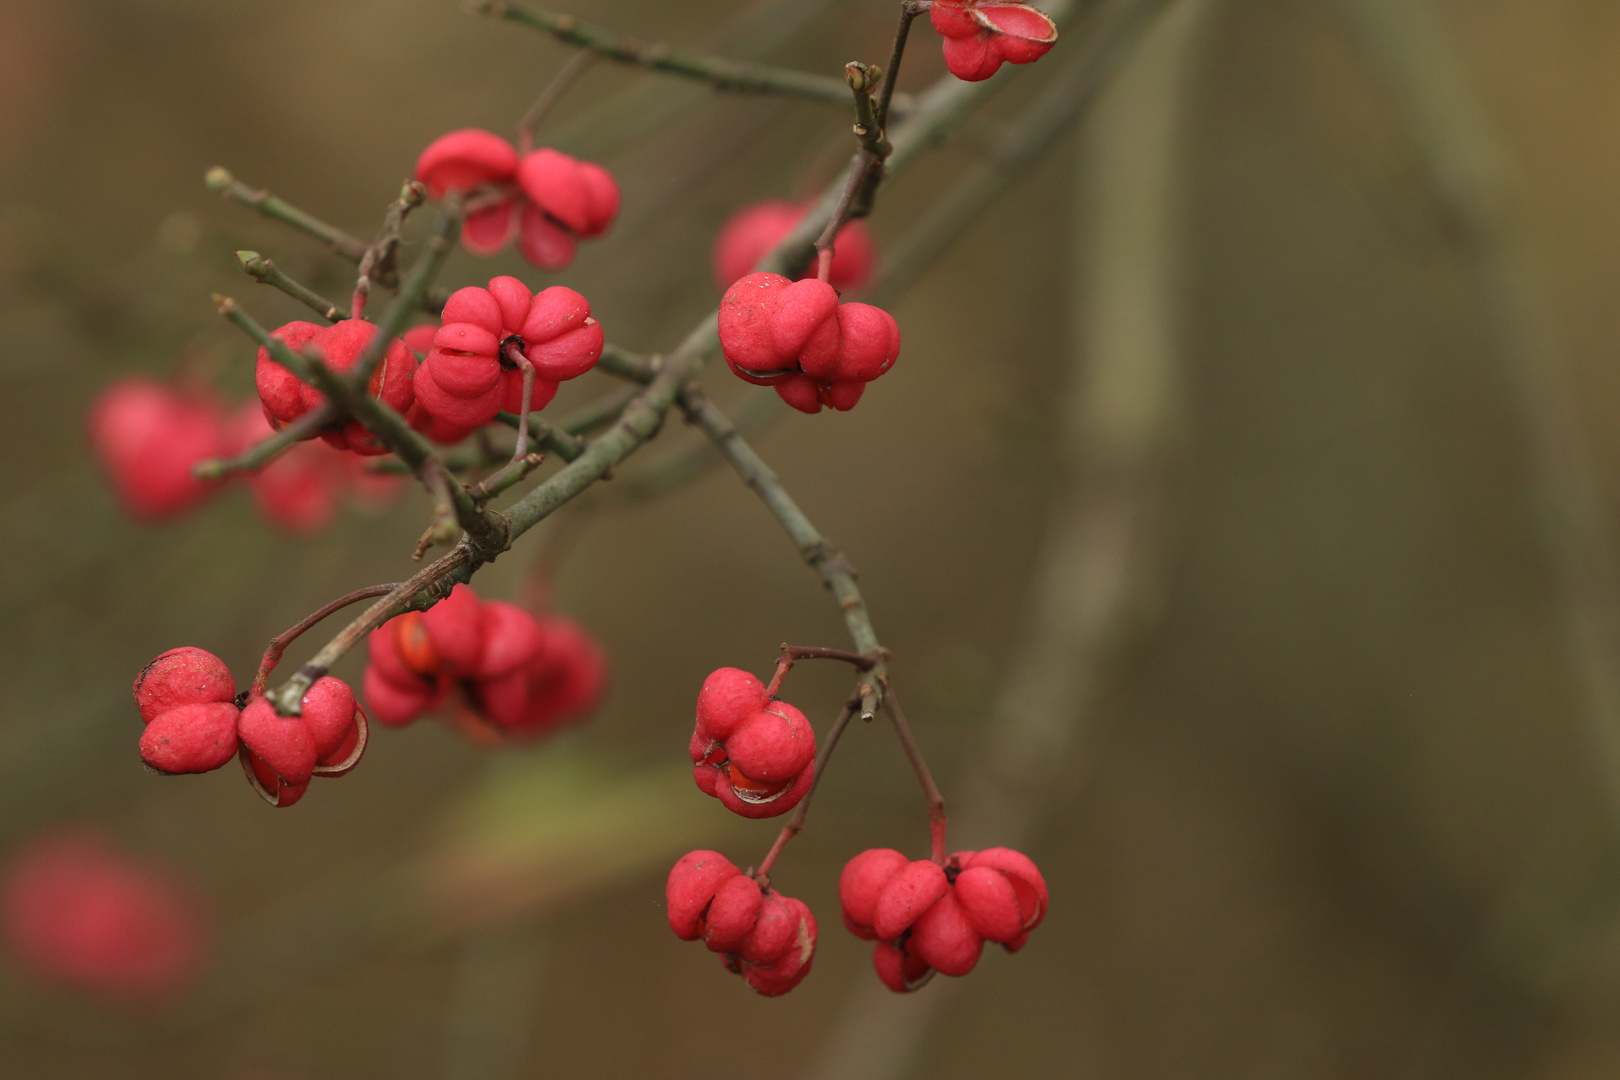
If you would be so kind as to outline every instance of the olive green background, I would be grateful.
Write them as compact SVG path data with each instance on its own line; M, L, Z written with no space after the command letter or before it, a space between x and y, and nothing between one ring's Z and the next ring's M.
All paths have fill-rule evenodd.
M233 771L165 781L140 769L128 683L145 659L180 643L216 651L246 683L265 640L337 593L402 576L430 504L416 491L382 514L347 513L317 540L269 533L239 490L168 526L123 520L84 449L83 412L98 388L125 372L166 373L184 355L239 400L251 392L250 349L212 314L208 293L229 291L270 324L297 312L235 271L231 251L253 247L321 290L341 295L349 271L312 242L208 195L200 176L215 163L365 236L429 139L456 126L506 130L568 54L532 31L460 13L450 0L5 0L0 30L0 852L53 824L88 824L192 877L214 908L217 963L196 1000L159 1014L120 1014L41 985L0 957L0 1073L29 1077L304 1078L798 1075L870 973L866 947L837 925L836 870L860 847L926 844L916 790L886 731L854 730L774 879L821 917L815 972L786 999L759 1000L699 946L675 941L662 917L663 870L687 847L720 846L742 865L764 853L775 827L737 823L681 777L694 693L713 666L767 668L778 642L843 644L837 612L754 497L722 470L650 504L570 508L478 578L484 596L515 596L541 548L556 563L555 603L601 638L613 660L613 690L599 717L547 749L485 752L432 721L377 736L361 769L282 813L263 806ZM1398 112L1331 5L1320 0L1213 0L1192 55L1184 117L1179 419L1168 459L1144 612L1115 650L1074 761L1038 792L1039 826L1026 846L1052 883L1052 914L1018 957L987 953L909 1060L909 1076L1606 1078L1620 1069L1620 860L1532 512L1513 389L1492 359L1480 297ZM1073 138L1056 145L895 307L904 356L852 413L782 417L756 442L812 517L853 559L921 739L949 795L986 752L984 722L1018 632L1047 501L1066 469L1054 394L1068 378L1085 182ZM663 349L715 304L708 239L737 205L816 191L840 164L849 117L816 103L724 97L600 63L568 94L541 134L612 167L626 194L620 225L560 276L456 254L444 280L459 286L502 271L582 289L615 343ZM1619 489L1620 9L1607 0L1451 0L1438 6L1509 154L1521 223L1573 368L1582 430L1610 505ZM886 52L893 4L832 0L768 52L772 60L825 71ZM1024 78L949 147L883 194L871 227L890 244L977 156L1028 93ZM741 0L580 0L575 13L649 39L695 46L738 16ZM842 700L842 672L795 672L788 695L821 726ZM457 893L481 843L507 872L501 896ZM919 87L942 71L933 32L919 26L904 82ZM639 79L654 86L634 112L581 125L588 110ZM707 381L729 403L742 389L718 370ZM674 421L659 443L695 443ZM611 385L592 375L565 402Z

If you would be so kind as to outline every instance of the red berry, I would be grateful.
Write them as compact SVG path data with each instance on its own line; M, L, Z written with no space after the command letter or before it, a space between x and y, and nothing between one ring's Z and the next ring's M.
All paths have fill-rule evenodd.
M348 740L355 727L356 704L353 692L345 682L334 677L326 676L317 680L303 698L302 718L312 737L317 762L327 760Z
M716 889L704 919L703 936L706 945L711 951L724 953L739 951L753 931L761 908L763 894L755 881L739 873L725 881Z
M666 912L672 930L683 940L696 940L703 935L707 910L716 892L725 881L740 875L741 871L719 852L701 849L686 853L673 867L666 881Z
M167 872L117 853L95 835L60 833L35 840L15 855L6 869L0 901L6 939L12 953L36 975L67 987L130 1003L159 1002L184 990L199 976L206 946L199 904L189 890Z
M486 130L469 128L451 132L433 141L420 155L415 167L414 178L426 185L432 198L441 200L448 191L468 192L483 187L510 183L515 175L518 163L516 151L508 141Z
M279 427L303 414L307 407L303 398L303 383L291 371L274 360L266 347L261 346L257 352L255 370L255 384L265 416L274 426ZM305 321L295 321L284 325L271 332L271 337L280 340L293 350L301 352L324 329L321 325Z
M421 624L432 643L439 670L448 673L471 673L477 668L484 649L484 626L482 606L476 593L467 584L456 584L450 594L419 615Z
M752 272L760 260L791 232L810 207L806 204L795 205L784 201L767 201L743 208L730 218L717 235L712 252L712 265L717 286L723 291L740 278ZM864 222L857 220L846 223L838 232L828 282L839 292L861 288L869 279L876 260L876 249Z
M577 159L550 148L541 148L525 156L517 166L517 183L532 205L580 238L591 238L602 234L610 227L618 212L620 197L618 186L609 173L599 165Z
M859 303L839 304L832 286L813 278L792 283L780 275L758 272L735 281L722 300L719 317L719 334L727 363L739 377L759 385L772 385L789 405L812 414L825 404L845 411L857 402L866 383L886 373L900 354L900 335L894 319L881 309Z
M234 680L227 666L217 657L203 649L192 647L180 647L166 651L150 662L138 673L133 686L134 697L142 719L149 723L163 712L180 705L220 702L231 702L235 694Z
M810 724L799 710L782 701L765 702L763 686L752 676L735 668L721 668L707 678L698 699L696 724L689 748L698 787L741 816L756 818L775 816L792 809L808 791L814 779L815 738Z
M168 774L188 774L206 772L221 767L238 751L238 709L230 701L175 706L161 713L146 726L140 740L140 752L143 761L154 770Z
M1011 849L995 848L980 852L965 851L952 854L941 867L927 860L908 861L898 852L888 849L869 849L849 861L840 877L840 899L845 925L860 938L877 939L873 962L881 980L896 993L914 990L936 971L953 976L965 975L976 965L985 940L996 941L1016 953L1046 912L1046 885L1031 859Z
M301 443L284 451L271 461L245 477L257 509L271 523L292 534L307 534L319 531L329 524L336 510L338 488L342 479L337 456L328 448L318 443ZM227 454L237 454L272 434L272 428L261 406L250 402L237 411L232 421Z
M200 460L219 456L224 446L224 421L218 404L210 397L188 393L147 378L134 377L116 381L101 392L92 404L87 423L90 444L124 510L140 520L157 521L173 517L193 507L218 489L218 485L194 480L190 467Z
M929 11L932 25L945 38L943 48L946 65L953 75L966 81L980 81L993 75L1004 62L1019 64L1031 63L1043 56L1057 40L1057 27L1045 14L1018 0L936 0Z
M258 777L268 796L276 794L283 787L300 789L308 784L317 760L316 746L312 732L301 716L280 716L267 698L258 698L247 705L242 711L239 727L239 735L244 746L279 782L272 786L261 773Z

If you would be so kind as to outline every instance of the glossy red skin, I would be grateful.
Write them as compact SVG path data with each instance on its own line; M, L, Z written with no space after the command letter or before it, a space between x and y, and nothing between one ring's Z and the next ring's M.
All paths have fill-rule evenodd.
M225 441L225 419L217 401L206 395L185 392L151 379L132 377L112 382L93 402L86 422L90 444L122 508L138 521L157 522L175 518L214 494L220 485L194 479L190 467L200 460L221 456Z
M947 67L956 77L965 81L981 81L993 75L1003 63L1024 64L1034 62L1050 50L1057 37L1056 27L1044 13L1023 3L1010 0L942 0L932 5L930 15L931 24L944 37L943 50Z
M316 681L304 696L302 706L302 718L312 737L317 761L325 760L335 753L349 737L355 727L356 702L353 692L345 682L332 676L324 676Z
M235 694L234 679L223 661L205 650L194 647L180 647L166 651L152 660L137 674L133 687L134 698L143 721L150 722L163 712L176 706L212 702L232 702Z
M746 206L730 218L716 236L711 259L716 284L723 292L740 278L752 272L759 261L790 233L809 208L808 204L796 204L774 200ZM828 283L841 293L862 288L870 278L876 259L876 248L864 222L857 220L845 224L837 234ZM811 267L802 277L814 276L815 270Z
M188 888L167 871L114 851L104 840L89 833L62 832L40 837L21 848L9 859L0 884L0 919L10 954L36 978L126 1004L163 1004L191 986L200 974L208 945L200 903Z
M465 193L483 187L510 183L515 177L518 161L516 151L508 141L484 129L468 128L453 131L436 139L423 150L416 163L414 177L427 187L431 197L439 201L451 190Z

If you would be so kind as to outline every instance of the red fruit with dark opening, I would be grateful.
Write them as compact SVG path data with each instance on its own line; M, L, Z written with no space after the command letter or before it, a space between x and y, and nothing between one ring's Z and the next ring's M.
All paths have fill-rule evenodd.
M172 518L192 508L218 490L218 484L195 480L190 470L196 462L221 455L225 441L224 418L216 400L204 394L187 392L151 379L132 377L113 382L96 397L89 412L87 426L90 445L123 509L136 519L155 522Z
M284 531L296 535L306 535L320 531L329 524L336 512L339 487L344 478L336 452L319 443L300 443L285 450L269 462L244 477L256 507L264 518ZM260 405L249 402L239 409L233 418L227 454L236 455L274 432Z
M65 832L42 837L25 846L9 861L0 890L0 917L9 951L36 976L65 987L130 1004L160 1004L188 988L200 973L207 945L200 905L193 893L169 872L114 851L103 839L87 833Z
M254 769L255 775L267 798L272 798L284 789L297 789L300 795L312 775L318 757L314 737L302 716L280 716L267 699L261 697L249 703L242 711L239 727L239 737L254 763L269 771L268 779L262 770Z
M947 67L953 75L965 81L981 81L993 75L1003 63L1024 64L1034 62L1049 51L1058 38L1057 27L1048 16L1027 4L1013 0L936 0L930 10L931 24L944 37L943 50Z
M672 930L683 940L703 939L709 950L723 954L726 969L743 976L750 986L764 996L775 996L789 991L809 973L817 938L816 923L806 904L770 889L764 889L718 852L698 849L682 857L671 870L666 883L666 910Z

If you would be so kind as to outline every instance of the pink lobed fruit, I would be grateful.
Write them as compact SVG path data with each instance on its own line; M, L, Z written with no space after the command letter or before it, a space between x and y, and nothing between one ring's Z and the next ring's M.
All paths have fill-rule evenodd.
M716 284L722 290L751 272L761 259L789 234L808 210L810 205L773 200L751 205L740 210L729 219L717 234L712 253L712 263ZM876 247L863 221L855 220L844 225L837 234L828 283L839 292L861 288L869 280L876 261ZM814 274L813 268L805 276Z
M694 764L694 779L700 789L742 817L757 818L776 816L791 810L808 791L814 780L815 736L810 724L800 711L784 701L765 701L763 685L751 675L736 668L721 668L709 675L699 695L693 736L689 743L689 754Z
M11 858L0 887L0 919L10 951L36 976L66 987L129 1004L160 1004L187 989L200 973L207 945L199 902L171 873L117 852L96 835L79 832L56 832L33 840Z
M803 412L816 413L824 404L842 411L854 407L868 383L891 369L900 352L900 335L894 318L880 308L858 303L840 304L832 287L816 278L792 282L778 274L756 273L735 281L722 300L719 316L719 334L727 365L746 382L773 386L784 401Z
M1019 0L936 0L930 10L931 24L944 37L943 52L947 67L954 76L965 81L981 81L993 75L1003 63L1024 64L1034 62L1051 49L1058 36L1057 27L1047 15Z
M218 485L193 478L190 467L198 461L220 455L224 442L224 419L218 403L209 395L189 392L147 378L133 377L114 381L98 395L90 408L87 425L90 445L123 509L138 520L153 522L174 518L218 491Z
M234 680L227 666L215 655L197 647L179 647L167 651L152 660L137 674L133 686L134 698L143 721L150 722L163 712L180 705L233 701L235 693Z

